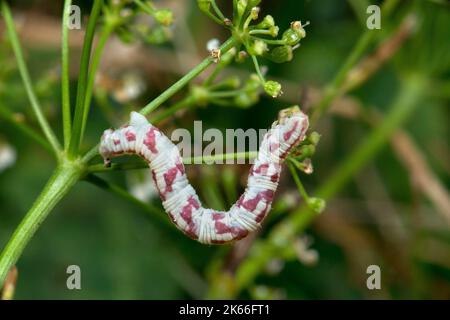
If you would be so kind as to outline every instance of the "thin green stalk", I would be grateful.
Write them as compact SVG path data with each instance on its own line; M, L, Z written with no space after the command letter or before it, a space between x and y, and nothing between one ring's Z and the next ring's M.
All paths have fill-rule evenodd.
M217 5L215 1L216 0L212 0L211 3L212 7L214 11L217 15L222 21L222 23L225 19L225 17Z
M25 135L31 138L51 153L53 151L52 147L47 140L32 128L21 122L16 119L11 111L10 112L7 108L0 104L0 117L1 117L12 125L20 131Z
M71 131L71 117L70 94L70 70L69 47L69 31L68 22L70 13L70 9L72 1L70 0L65 0L63 10L62 29L61 60L62 58L61 81L62 103L63 134L64 138L64 149L67 150L70 141Z
M368 47L372 44L378 33L371 30L366 30L360 37L353 49L331 82L331 83L326 86L324 96L314 108L314 111L310 118L311 128L326 110L334 99L341 94L341 89L348 73L351 69L358 61L364 53ZM399 0L384 0L381 11L381 15L386 22L387 19L398 4Z
M189 83L189 82L196 77L213 63L214 63L213 57L208 57L190 71L165 91L152 101L139 111L141 114L146 115L158 108L160 106L176 93ZM220 48L222 54L234 47L235 43L235 39L232 37L225 41ZM88 162L98 154L98 145L89 150L83 158L83 162Z
M305 201L307 201L309 197L305 189L302 184L295 167L293 163L289 162L287 164L290 170L292 176L299 192L302 197Z
M70 191L72 187L78 180L82 173L82 169L72 163L62 163L55 171L43 190L27 214L17 228L12 236L9 240L0 257L0 287L1 287L10 268L16 263L26 246L37 230L51 211L62 198Z
M174 114L178 111L194 105L194 104L196 100L192 95L189 95L189 96L170 107L161 112L154 117L151 118L150 122L156 124Z
M254 159L257 155L256 150L251 152L239 152L235 153L221 154L209 156L200 156L187 158L183 158L183 163L186 164L199 163L197 162L208 163L219 161L223 161L231 159L235 160L242 159ZM101 172L118 171L128 170L143 169L148 168L148 163L141 161L137 162L117 163L112 163L110 167L106 167L102 164L97 164L89 166L87 170L91 173Z
M160 95L140 110L140 114L146 115L153 111L166 101L202 72L212 64L214 63L214 59L212 57L208 57L199 64L180 79ZM233 37L231 37L221 45L219 49L223 54L229 50L235 45L235 41Z
M80 67L77 90L76 104L71 137L68 149L68 154L70 158L74 158L77 155L81 141L81 134L83 126L83 122L85 103L86 90L88 82L89 61L90 61L91 50L95 33L96 25L100 14L103 1L101 0L94 0L94 2L88 24L84 40L81 59Z
M259 78L262 84L266 83L265 82L265 79L260 69L260 67L256 56L252 55L251 56L252 60L256 71Z
M166 214L162 210L155 207L148 203L143 202L135 197L126 190L119 186L113 183L107 181L93 174L90 174L86 176L85 180L90 183L104 190L112 193L122 198L128 202L133 204L144 210L145 212L149 213L149 217L160 226L163 225L173 230L173 226L167 218Z
M379 152L393 132L398 128L419 105L427 86L425 80L421 78L413 78L406 81L388 110L391 110L386 116L382 124L373 130L367 137L338 167L335 172L327 181L316 193L317 197L328 200L335 196L356 173ZM258 250L248 257L241 265L237 271L236 276L236 294L241 290L249 285L270 259L278 254L279 248L287 245L295 235L304 230L313 220L318 215L306 206L302 206L273 228L266 241L262 243Z
M232 90L220 91L213 91L208 93L208 97L213 98L228 98L236 96L243 93L247 93L252 91L255 89L251 88L245 88L241 89Z
M115 27L114 23L107 21L104 26L100 34L98 43L95 49L93 56L91 65L89 71L86 90L84 103L83 112L82 128L80 134L80 143L83 139L83 138L87 121L90 108L95 81L96 75L100 62L104 48L109 38Z
M153 15L155 12L155 10L151 7L139 0L134 0L134 3L141 9L145 12L150 15Z
M43 131L46 138L49 142L55 154L58 156L61 148L59 143L47 120L43 114L42 109L33 89L29 73L27 68L13 20L11 12L5 1L2 1L2 14L4 18L7 31L16 59L19 71L25 87L30 103L41 128Z
M311 125L314 125L331 103L340 93L340 89L348 73L365 51L372 42L375 36L375 33L366 31L361 37L340 69L332 81L325 89L325 95L320 101L314 109L314 111L310 118Z

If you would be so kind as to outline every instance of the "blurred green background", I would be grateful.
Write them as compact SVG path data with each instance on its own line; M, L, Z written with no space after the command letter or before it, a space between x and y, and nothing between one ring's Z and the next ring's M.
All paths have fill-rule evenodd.
M426 90L420 93L419 105L405 124L390 137L383 148L357 171L327 203L327 209L297 236L294 256L271 258L251 283L237 292L232 289L238 267L247 257L246 245L254 251L260 242L253 240L233 246L204 246L184 237L174 228L161 227L146 210L85 182L80 182L56 208L37 232L17 264L19 274L15 298L20 299L175 299L213 297L295 299L355 299L450 298L450 213L448 188L450 184L449 108L450 86L450 8L447 1L400 1L388 17L382 17L381 30L368 31L365 24L368 1L296 0L266 1L261 2L262 14L271 14L283 30L292 20L310 21L306 36L291 62L281 65L262 60L268 68L267 78L281 81L285 92L283 96L275 100L263 94L257 104L247 109L210 105L182 113L161 124L163 131L169 132L178 127L192 128L194 120L203 120L204 127L227 128L267 128L276 117L278 110L299 103L310 115L364 33L375 33L355 67L369 78L332 99L332 110L321 116L315 128L322 136L313 159L314 174L300 176L311 196L328 181L340 164L379 123L392 107L407 78L420 78L427 82ZM227 32L202 14L194 1L156 1L156 6L172 8L175 18L172 41L159 46L142 43L127 45L113 38L105 50L101 74L114 79L114 85L99 86L89 120L85 150L97 143L103 130L126 120L130 110L142 107L207 55L205 44L210 38L227 39ZM60 134L59 32L62 2L36 0L11 2L34 84L53 128ZM0 149L3 154L16 154L16 159L8 166L0 164L0 244L2 248L39 193L55 166L51 156L0 117ZM235 182L235 195L243 190L248 170L248 165L222 166L196 166L187 167L192 182L207 205L228 207L236 200L222 182L227 178ZM0 103L35 126L34 119L7 40L3 35L0 47ZM286 168L277 197L278 208L257 236L263 242L271 228L303 203ZM131 189L148 174L146 169L127 173L115 172L101 176ZM116 96L127 75L138 80L145 89L137 99L122 101ZM74 92L83 31L73 30L71 35ZM82 290L68 290L66 268L71 264L79 265L82 273ZM372 264L381 266L382 290L368 290L366 268ZM244 77L253 70L250 62L227 68L224 73ZM87 16L90 1L75 1ZM113 123L104 114L105 103L111 108ZM228 0L217 2L228 13L231 9ZM160 209L160 200L154 197L148 201ZM383 1L369 1L381 5ZM3 22L0 29L4 36Z

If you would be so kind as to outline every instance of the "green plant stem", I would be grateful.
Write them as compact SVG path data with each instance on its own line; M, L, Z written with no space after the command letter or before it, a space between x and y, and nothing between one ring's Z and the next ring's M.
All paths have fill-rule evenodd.
M263 84L265 83L265 79L260 69L260 67L256 56L252 55L251 56L252 60L256 71L259 78L261 82L261 84Z
M4 19L9 38L15 55L19 71L27 93L30 103L41 128L43 131L46 138L49 142L55 154L58 156L61 148L59 143L47 120L43 114L42 109L33 89L29 73L25 61L13 20L11 12L5 1L2 1L1 6Z
M107 181L93 174L90 174L85 177L86 181L104 190L112 193L118 196L142 209L146 212L153 222L159 226L163 225L166 227L170 227L170 231L174 230L172 224L167 218L166 214L162 210L155 207L148 203L143 202L135 197L126 190L119 186L113 183Z
M222 24L225 19L225 17L217 5L215 1L216 0L212 0L211 3L211 5L214 11L222 22Z
M174 114L178 111L189 107L195 104L196 100L192 95L190 95L185 98L172 106L162 111L162 112L151 118L150 122L156 124Z
M297 172L294 164L288 161L288 163L287 164L290 170L292 176L295 182L300 194L305 201L306 201L310 198L309 197L305 189L302 184Z
M202 156L186 158L183 158L183 163L188 164L197 163L201 161L203 163L209 163L221 160L223 161L231 159L237 160L238 159L254 159L257 155L256 150L251 152L241 152L235 153L221 154L209 156ZM116 164L118 163L112 163L110 167L106 167L102 164L97 164L89 166L87 170L91 173L101 172L118 171L126 170L143 169L148 168L148 163L144 161L131 162Z
M389 109L390 111L386 116L382 124L371 132L367 137L338 167L335 172L328 180L315 194L324 200L328 200L335 196L355 174L363 168L366 163L370 161L383 146L391 135L408 117L415 109L419 105L427 86L426 81L421 78L410 78L404 84ZM236 288L235 295L248 286L271 258L277 255L281 247L287 246L297 234L305 229L313 220L318 215L305 206L302 206L273 228L266 241L262 242L257 251L254 250L244 262L239 267L236 274Z
M153 15L155 12L155 10L151 7L143 3L142 1L138 0L134 0L134 3L141 9L146 13L150 15Z
M193 79L196 77L207 68L214 63L214 59L210 56L205 59L175 83L155 99L150 102L150 103L140 110L140 114L146 115L153 111L165 102L177 92L180 90ZM220 46L220 50L222 54L223 54L232 48L236 44L235 40L232 36Z
M68 22L70 13L70 9L72 1L70 0L65 0L64 5L63 12L62 27L61 62L62 66L61 73L62 115L63 125L64 149L67 150L70 141L71 131L71 117L70 94L70 70L69 47L69 31Z
M91 103L94 85L95 83L96 75L100 62L104 48L110 36L115 28L115 24L107 20L100 34L97 46L93 55L91 65L89 71L85 96L83 110L83 115L82 126L80 134L80 143L83 139L89 112Z
M190 71L170 87L156 98L139 111L141 114L146 115L158 108L161 105L190 82L190 81L196 77L207 68L214 63L214 59L212 57L208 57ZM224 42L220 48L222 54L233 48L237 41L231 36L227 41ZM98 154L98 145L87 152L83 159L84 162L88 162Z
M63 162L57 168L27 214L17 228L12 236L9 240L0 257L0 287L1 287L9 270L17 261L24 249L39 227L51 211L62 198L70 191L72 187L78 180L82 173L82 169L73 163Z
M378 35L378 33L371 30L366 30L361 36L341 67L331 82L331 83L326 86L324 96L314 108L314 111L310 118L311 128L329 107L334 99L344 92L341 90L347 75L352 68L358 61L367 49ZM387 19L398 4L399 0L384 0L381 11L381 15L386 22Z
M52 147L47 140L32 128L25 124L19 121L14 117L13 113L8 110L7 108L0 104L0 117L4 119L4 120L8 122L25 135L31 138L38 143L43 147L50 152L53 151Z
M103 1L101 0L94 0L94 2L88 24L84 40L81 59L76 98L75 111L71 136L70 142L68 148L68 154L69 158L73 158L77 155L81 141L81 136L83 124L86 91L88 79L89 63L96 25L100 14Z

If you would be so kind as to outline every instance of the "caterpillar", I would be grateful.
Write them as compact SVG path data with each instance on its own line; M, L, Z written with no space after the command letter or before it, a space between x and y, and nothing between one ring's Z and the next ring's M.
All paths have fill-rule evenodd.
M106 165L110 164L111 158L127 154L137 154L147 161L151 170L152 177L161 199L165 210L176 227L182 231L191 238L205 244L222 244L242 239L251 232L257 230L270 210L274 195L278 185L282 163L292 148L305 138L305 134L309 124L308 117L296 107L281 111L279 118L263 137L257 156L250 170L246 189L234 205L227 212L219 211L202 207L201 203L193 187L189 184L182 159L178 149L160 130L148 122L144 116L136 112L131 113L129 124L116 130L110 129L105 130L102 136L99 151Z

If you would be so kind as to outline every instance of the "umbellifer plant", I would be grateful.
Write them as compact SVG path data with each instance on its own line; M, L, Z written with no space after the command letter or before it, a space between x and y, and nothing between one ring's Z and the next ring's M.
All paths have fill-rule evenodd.
M162 43L171 34L167 28L173 21L172 13L165 9L158 9L149 1L94 0L85 33L76 93L75 106L71 108L69 86L69 34L68 21L70 14L71 0L64 1L62 26L61 85L62 98L61 108L64 142L60 143L44 115L31 81L9 7L5 1L0 4L7 32L31 106L40 126L42 133L18 124L19 129L54 154L57 165L52 175L38 197L9 240L0 257L0 288L9 270L13 267L31 238L55 206L72 188L79 180L86 180L98 185L107 185L108 189L130 200L132 196L118 186L111 186L93 174L97 171L104 170L99 158L99 146L94 146L87 152L81 148L88 121L96 74L106 42L112 34L116 34L124 41L143 39L152 43ZM209 56L140 110L141 116L134 116L141 122L143 116L150 114L209 67L215 64L215 68L202 84L192 85L185 98L157 115L152 122L156 123L189 106L213 103L245 108L255 104L261 91L274 98L282 94L282 86L277 82L267 79L259 64L259 59L269 59L277 63L289 62L293 57L293 53L306 34L302 24L294 20L279 37L279 28L271 15L260 17L259 0L233 0L233 17L226 17L219 8L214 0L197 0L200 10L230 31L230 37L220 45L211 45ZM318 134L312 133L288 155L290 169L307 205L317 212L323 211L324 203L319 199L308 197L298 178L296 168L306 172L311 172L310 158L319 139ZM216 77L223 68L234 61L239 62L248 58L252 60L256 72L242 85L233 77L218 81ZM151 29L135 23L134 18L141 13L154 17L155 23ZM216 155L217 158L248 157L253 155L247 153ZM98 43L93 48L93 38L99 28ZM134 166L121 165L112 168L125 170ZM287 115L281 115L280 124L285 121ZM288 113L297 113L297 109L288 109ZM305 134L302 130L301 137Z

